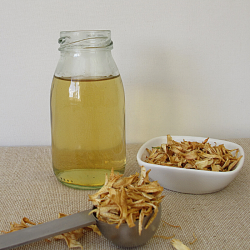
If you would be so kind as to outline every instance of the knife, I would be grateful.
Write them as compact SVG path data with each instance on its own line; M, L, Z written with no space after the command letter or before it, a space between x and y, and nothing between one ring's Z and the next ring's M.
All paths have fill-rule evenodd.
M86 227L90 225L95 224L96 222L94 215L89 213L92 209L80 212L58 219L26 228L21 230L5 234L0 236L0 249L2 250L14 248L23 245L27 244L41 240L58 235L75 230L79 228Z

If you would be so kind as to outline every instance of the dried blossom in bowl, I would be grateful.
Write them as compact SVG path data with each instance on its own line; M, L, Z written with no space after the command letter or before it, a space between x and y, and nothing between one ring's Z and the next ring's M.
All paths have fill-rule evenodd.
M238 157L239 149L227 149L223 144L211 146L209 142L208 144L209 137L202 142L188 141L184 140L181 142L174 141L170 135L167 135L167 143L160 146L154 147L151 149L146 149L149 154L145 161L148 163L166 166L176 167L190 169L194 169L212 171L223 172L232 171L242 157L242 155Z

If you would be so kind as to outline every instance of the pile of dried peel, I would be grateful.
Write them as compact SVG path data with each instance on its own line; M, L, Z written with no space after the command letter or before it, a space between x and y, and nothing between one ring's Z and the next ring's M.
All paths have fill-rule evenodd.
M108 178L106 175L105 183L103 187L93 195L89 195L90 200L96 208L91 212L95 212L98 219L110 223L116 223L118 228L121 223L127 223L130 227L134 227L134 221L138 219L141 225L145 215L148 215L154 211L154 214L146 226L147 227L155 218L161 201L163 197L162 195L163 188L159 185L157 181L150 182L148 175L150 171L146 171L145 167L141 166L141 176L137 173L128 177L122 177L122 175L115 175L113 170ZM83 249L83 247L78 240L83 236L85 231L91 230L101 236L101 233L96 225L92 225L87 227L82 228L47 239L48 243L53 240L65 240L69 248L79 248ZM25 217L24 217L20 224L16 223L10 223L11 227L9 231L1 231L4 233L9 233L36 225L34 222ZM172 239L171 244L178 250L188 250L190 249L177 239ZM68 215L59 213L59 219ZM139 234L141 233L142 227L139 227Z

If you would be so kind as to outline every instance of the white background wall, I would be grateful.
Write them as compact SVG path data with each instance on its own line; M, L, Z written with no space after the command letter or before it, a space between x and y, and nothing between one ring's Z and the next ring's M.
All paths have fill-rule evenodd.
M142 0L125 1L111 0L60 0L45 0L41 1L25 0L0 0L0 146L31 145L50 145L50 111L49 104L51 80L59 57L58 45L57 41L61 30L100 29L111 29L114 46L113 55L121 74L126 94L126 127L128 143L143 142L153 137L170 134L175 135L189 135L220 138L250 137L250 0L191 0L187 1L169 0L156 0L152 1Z

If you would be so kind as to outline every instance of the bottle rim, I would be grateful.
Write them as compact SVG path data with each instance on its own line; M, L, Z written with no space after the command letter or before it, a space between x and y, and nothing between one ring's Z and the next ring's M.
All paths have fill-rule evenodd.
M61 31L60 33L60 37L58 40L59 45L60 43L59 51L67 50L84 49L112 49L113 47L113 43L111 39L111 31L109 30L78 30L74 31Z

